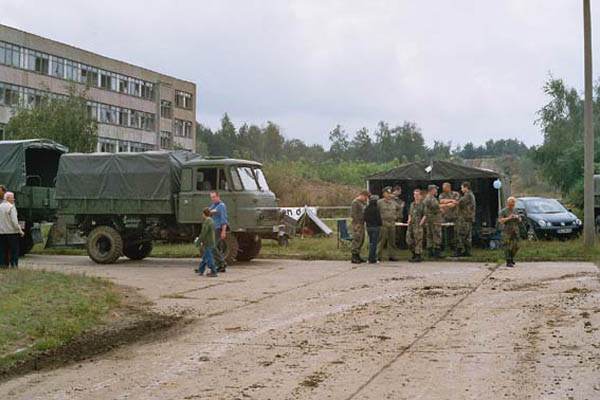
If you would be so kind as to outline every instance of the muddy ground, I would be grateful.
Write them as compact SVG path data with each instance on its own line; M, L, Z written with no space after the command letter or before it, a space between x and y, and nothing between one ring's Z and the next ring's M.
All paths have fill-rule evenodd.
M195 277L191 270L195 261L150 259L142 262L123 262L110 266L96 266L83 257L57 257L40 256L23 259L26 267L78 272L104 277L138 289L138 293L153 302L154 311L184 316L192 321L156 339L121 347L103 355L51 371L32 373L0 384L0 399L453 399L600 399L600 284L596 265L585 263L524 263L513 269L466 263L394 263L355 267L347 262L260 260L234 266L216 279Z

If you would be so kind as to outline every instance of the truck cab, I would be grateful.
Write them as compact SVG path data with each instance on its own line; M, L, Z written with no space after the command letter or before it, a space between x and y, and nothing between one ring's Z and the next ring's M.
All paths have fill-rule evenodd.
M249 260L259 253L262 238L277 238L280 211L276 203L275 195L270 191L260 163L252 161L218 157L193 159L182 166L181 188L177 201L177 221L181 224L199 224L203 222L202 209L211 205L210 193L216 190L227 207L230 234L225 243L226 259Z

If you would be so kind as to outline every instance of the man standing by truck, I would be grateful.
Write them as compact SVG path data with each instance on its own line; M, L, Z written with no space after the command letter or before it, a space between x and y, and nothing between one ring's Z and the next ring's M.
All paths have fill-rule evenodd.
M225 241L229 224L227 213L227 208L224 202L220 201L220 196L218 192L214 190L210 192L210 196L212 203L210 207L210 213L212 218L215 223L215 242L216 240L215 252L217 268L217 272L226 272L227 265L225 261L223 253L219 245L224 241Z

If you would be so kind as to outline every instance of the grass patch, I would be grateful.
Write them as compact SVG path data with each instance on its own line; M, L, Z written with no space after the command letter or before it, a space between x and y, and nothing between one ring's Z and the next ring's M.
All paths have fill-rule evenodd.
M111 283L98 278L87 277L82 275L18 269L20 270L0 270L0 375L11 368L15 363L29 359L37 355L57 348L91 328L102 323L105 315L119 304L119 295Z

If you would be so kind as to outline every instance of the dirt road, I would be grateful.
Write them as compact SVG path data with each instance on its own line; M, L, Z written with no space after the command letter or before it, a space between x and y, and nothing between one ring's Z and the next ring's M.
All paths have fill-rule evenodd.
M82 363L15 379L0 385L0 399L452 399L600 399L600 286L597 267L587 263L525 263L513 269L466 263L394 263L355 267L346 262L259 260L233 267L216 279L195 277L191 261L150 259L143 262L124 262L111 266L96 266L83 257L26 257L24 266L78 272L104 277L136 288L161 311L182 313L194 320L164 340L134 344Z

